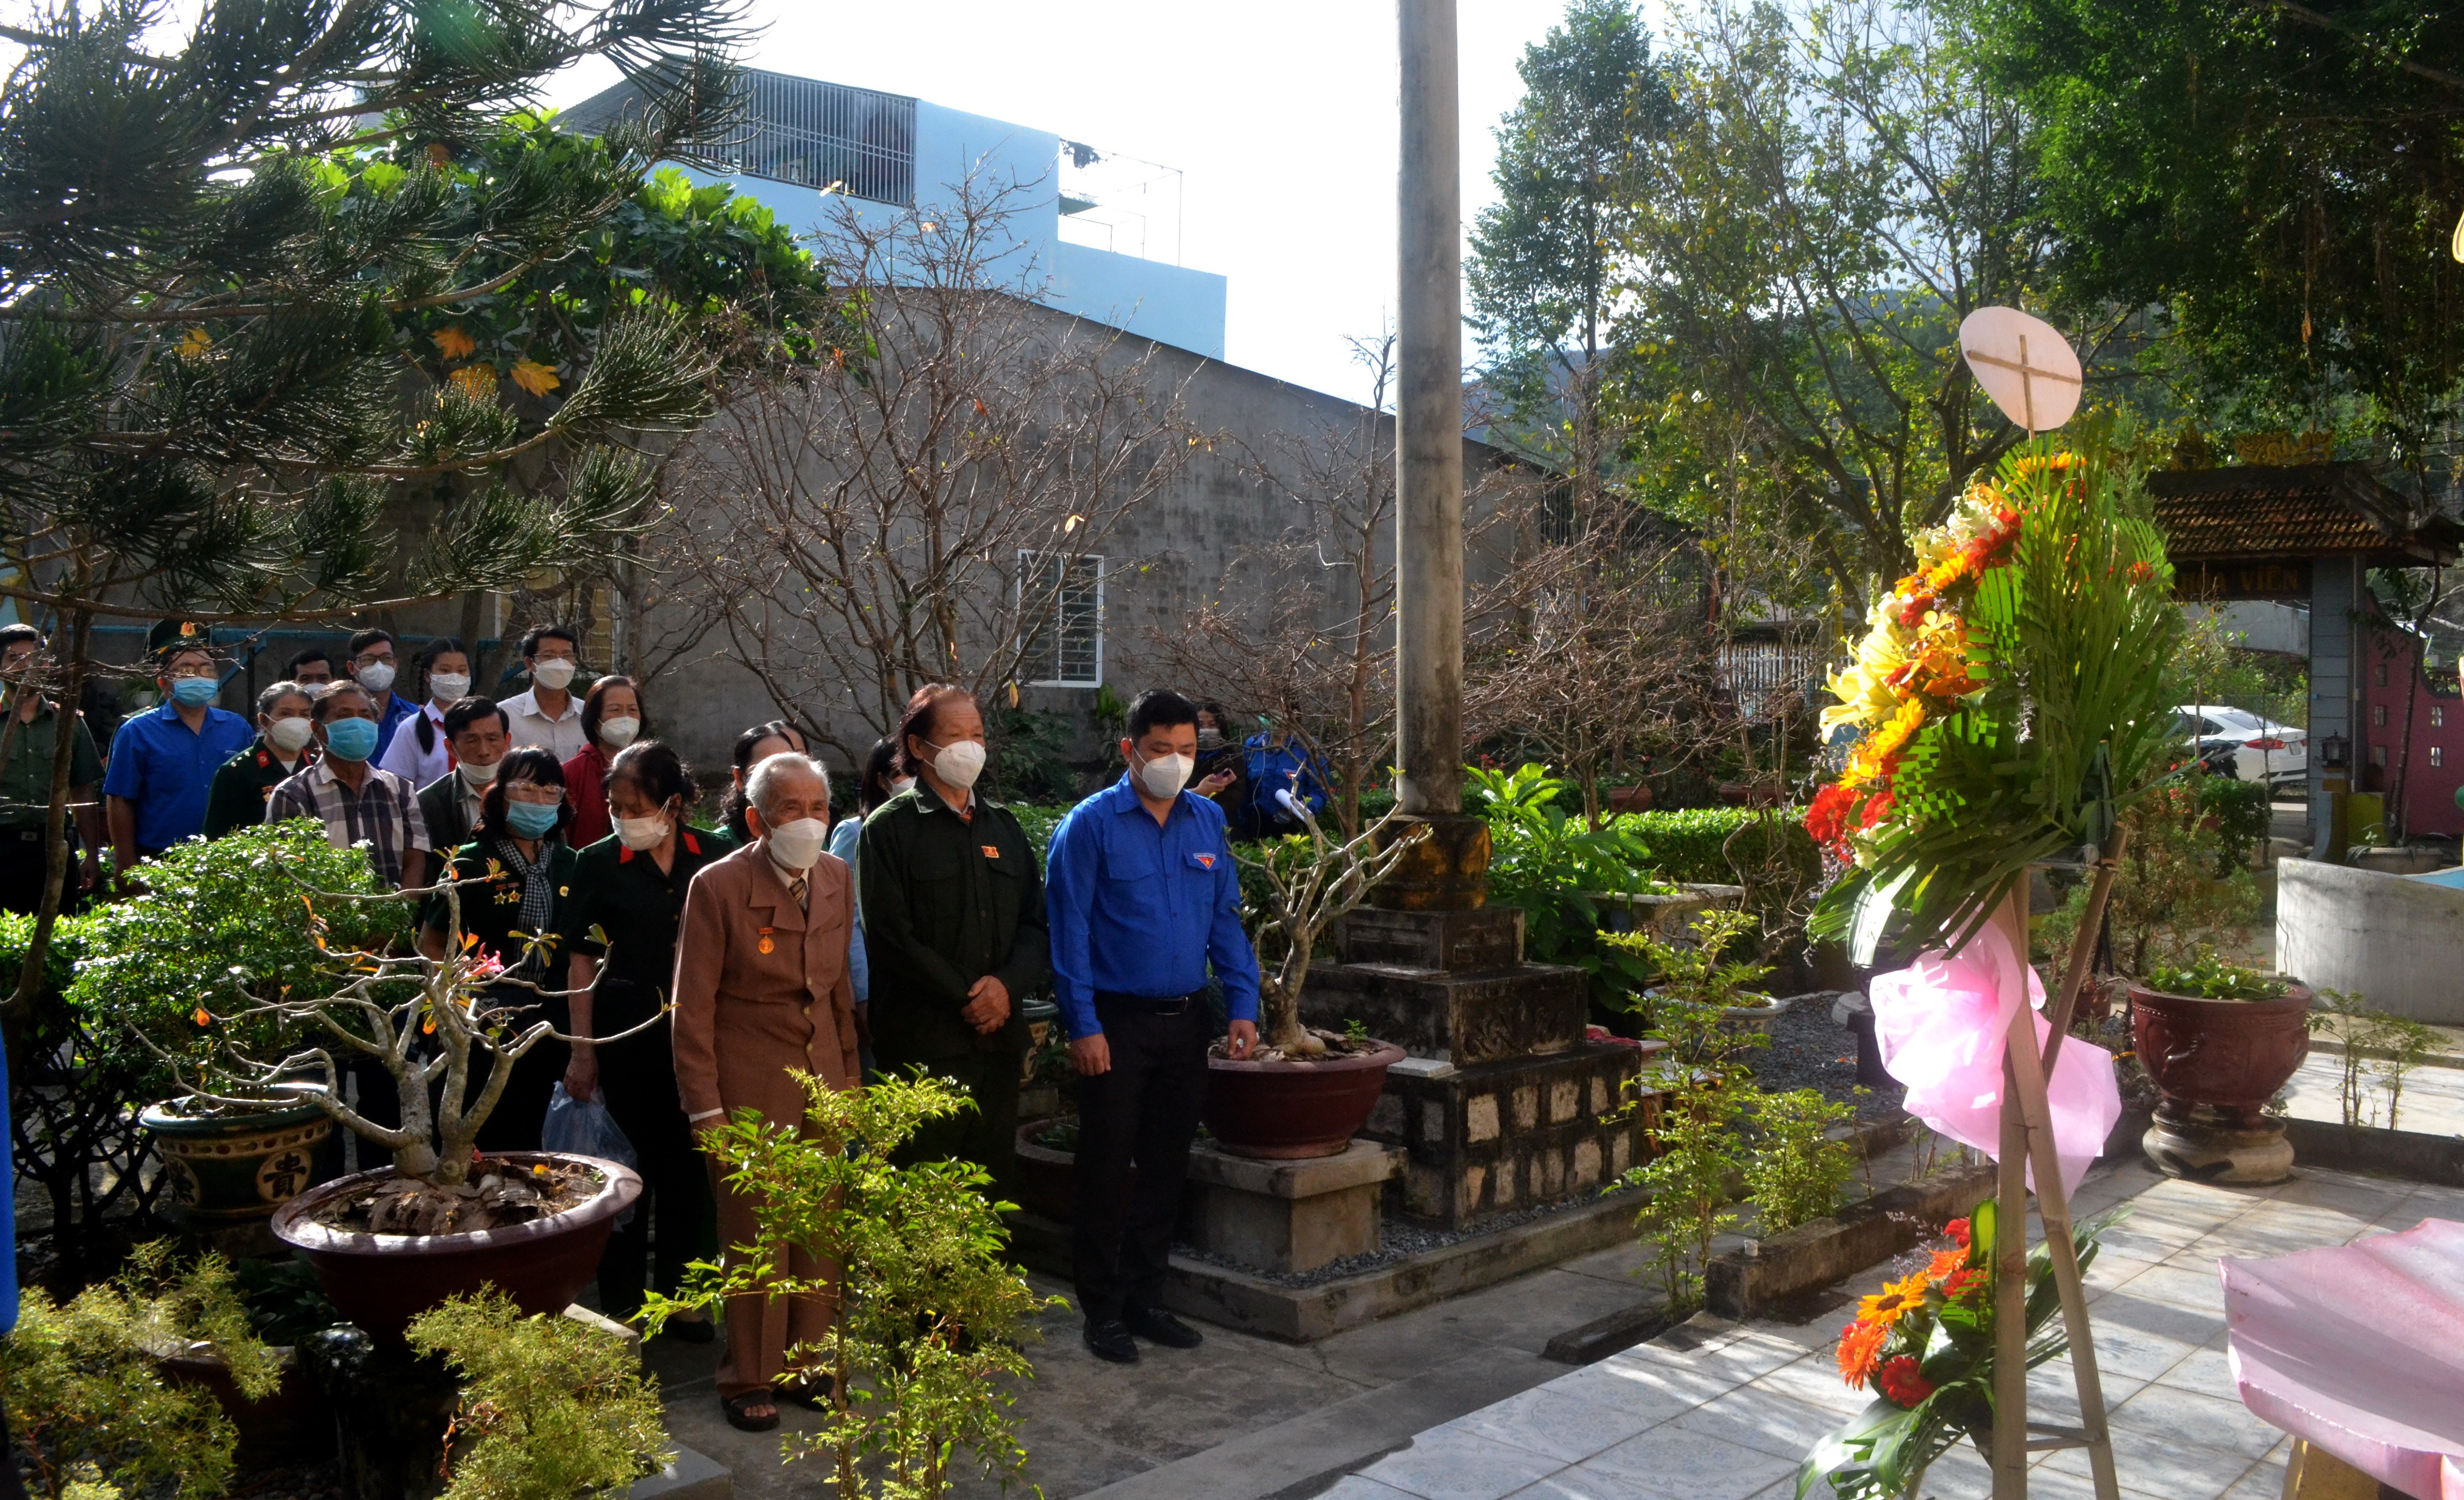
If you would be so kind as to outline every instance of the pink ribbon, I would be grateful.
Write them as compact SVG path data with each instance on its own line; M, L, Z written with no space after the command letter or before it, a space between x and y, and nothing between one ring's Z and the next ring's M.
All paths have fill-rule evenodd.
M1905 969L1876 977L1869 991L1883 1065L1906 1089L1903 1108L1935 1131L1992 1158L1998 1156L2005 1047L2013 1015L2025 996L2041 1050L2051 1025L2037 1012L2045 994L2033 969L2019 962L2005 933L1989 924L1957 953L1928 952ZM2112 1054L2075 1036L2064 1043L2048 1088L2056 1149L2066 1192L2075 1191L2122 1112Z

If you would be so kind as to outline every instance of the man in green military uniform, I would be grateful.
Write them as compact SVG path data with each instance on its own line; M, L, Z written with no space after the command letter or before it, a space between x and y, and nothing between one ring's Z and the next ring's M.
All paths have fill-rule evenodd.
M1014 1159L1021 1065L1027 1035L1019 1006L1049 975L1043 883L1033 849L1014 815L971 792L986 755L981 713L964 689L934 684L916 692L899 727L895 771L917 782L878 808L865 823L857 863L864 935L870 970L869 1011L876 1059L885 1075L917 1067L963 1085L979 1108L931 1122L910 1141L909 1159L960 1158L979 1162L1005 1183Z
M0 909L30 914L39 910L49 877L48 818L58 731L63 717L56 705L33 688L46 640L33 625L13 624L0 628L0 683L6 683L6 701L13 710L0 728ZM69 870L61 909L72 909L79 893L99 882L104 833L97 791L103 770L91 735L81 717L68 717L72 729L70 789L76 827L83 845L83 865Z
M312 691L294 681L274 682L259 694L256 705L258 735L255 742L230 759L217 770L209 791L204 835L215 840L240 828L261 825L273 788L315 761Z

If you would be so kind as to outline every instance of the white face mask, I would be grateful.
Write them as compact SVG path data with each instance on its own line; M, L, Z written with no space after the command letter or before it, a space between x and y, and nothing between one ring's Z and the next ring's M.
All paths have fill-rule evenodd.
M1192 756L1169 755L1147 761L1138 769L1139 782L1148 795L1159 800L1176 796L1186 783L1194 769L1195 761Z
M379 662L361 665L357 670L355 675L358 682L371 693L382 694L389 690L396 678L398 669L392 664Z
M273 720L266 728L268 741L284 757L297 756L313 736L314 725L312 719L301 717L292 717Z
M985 747L973 741L959 741L935 752L933 764L939 780L957 790L969 790L979 778L986 761Z
M599 737L604 743L614 748L621 749L630 744L640 732L640 721L638 717L613 717L601 719L599 727Z
M577 662L564 658L548 658L535 661L530 672L536 684L554 690L561 690L570 683L577 672Z
M766 830L764 840L773 860L784 868L799 871L809 870L825 849L829 828L824 820L807 817L794 820Z
M502 761L478 764L465 761L458 765L459 773L473 788L483 788L495 780Z
M648 817L636 818L616 817L612 820L617 833L625 847L636 850L647 850L659 845L668 837L671 826L669 818L663 814L655 814Z
M892 778L889 784L891 793L893 797L913 788L916 783L916 778L913 777Z
M430 673L429 683L432 701L442 704L450 704L468 695L472 679L468 674L448 674Z

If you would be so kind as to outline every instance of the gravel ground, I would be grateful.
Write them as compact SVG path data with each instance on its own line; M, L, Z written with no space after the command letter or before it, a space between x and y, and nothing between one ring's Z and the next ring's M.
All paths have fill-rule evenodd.
M1796 997L1793 1008L1774 1023L1771 1047L1746 1054L1759 1087L1772 1092L1814 1087L1832 1100L1856 1104L1859 1119L1876 1119L1897 1109L1905 1090L1894 1083L1859 1094L1856 1082L1856 1034L1831 1020L1834 992L1815 992Z
M1380 1248L1303 1272L1280 1272L1253 1267L1182 1244L1176 1244L1172 1253L1206 1264L1221 1266L1282 1286L1306 1289L1382 1268L1479 1236L1529 1223L1598 1202L1604 1194L1585 1193L1485 1219L1471 1226L1450 1230L1416 1226L1390 1219L1382 1224ZM1631 1196L1622 1192L1604 1195L1611 1197Z

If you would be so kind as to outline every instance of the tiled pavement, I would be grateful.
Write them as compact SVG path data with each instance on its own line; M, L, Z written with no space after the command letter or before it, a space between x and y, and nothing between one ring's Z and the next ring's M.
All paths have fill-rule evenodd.
M2409 1070L2403 1079L2395 1114L2395 1126L2405 1131L2438 1135L2464 1136L2464 1069L2449 1066L2422 1066ZM2287 1102L2291 1114L2298 1117L2328 1121L2343 1119L2340 1085L2343 1056L2314 1049L2289 1087ZM2383 1063L2365 1057L2363 1061L2363 1123L2387 1124L2387 1097L2378 1079Z
M1674 1344L1707 1332L1699 1324L1439 1425L1323 1491L1328 1500L1787 1500L1796 1467L1815 1439L1866 1402L1838 1380L1829 1352L1842 1317L1836 1313L1803 1325L1712 1329L1690 1350ZM2136 1162L2099 1172L2079 1195L2082 1215L2131 1198L2134 1216L2109 1234L2087 1281L2123 1492L2143 1500L2253 1500L2278 1495L2288 1439L2248 1414L2234 1396L2225 1356L2218 1258L2266 1255L2405 1228L2428 1217L2464 1219L2464 1191L2309 1169L2278 1188L2224 1188L2166 1180ZM1969 1500L1990 1494L1989 1472L1972 1449L1954 1449L1935 1465L1922 1488L1928 1500ZM2083 1452L2046 1454L2032 1474L2031 1494L2054 1500L2092 1494ZM2057 1360L2032 1376L2032 1411L2043 1421L2077 1421L2070 1364Z

